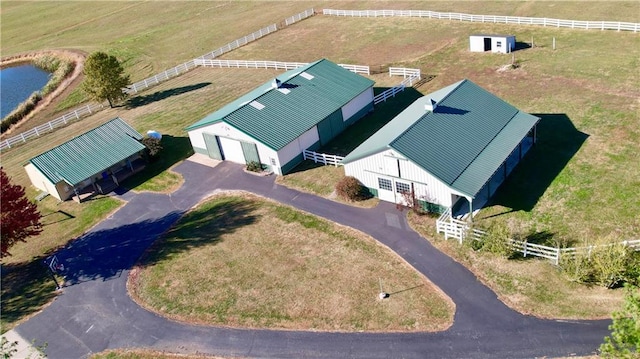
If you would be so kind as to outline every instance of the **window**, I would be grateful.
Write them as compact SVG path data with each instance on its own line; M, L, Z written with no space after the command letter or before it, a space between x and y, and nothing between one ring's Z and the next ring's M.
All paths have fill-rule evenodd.
M501 47L501 41L497 41L496 46L496 47L500 48L498 47Z
M396 192L399 193L409 193L410 191L410 185L406 183L398 182L396 182Z
M380 189L385 190L392 191L392 183L390 180L382 178L378 178L378 182L379 186Z

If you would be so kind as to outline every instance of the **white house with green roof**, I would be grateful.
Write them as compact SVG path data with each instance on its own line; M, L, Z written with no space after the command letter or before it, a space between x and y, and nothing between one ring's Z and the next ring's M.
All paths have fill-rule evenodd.
M83 194L90 194L94 192L107 193L117 186L118 181L145 166L142 154L146 147L141 143L143 137L121 118L115 118L102 125L72 139L37 156L30 159L24 167L33 186L62 201L69 199L75 195L80 202Z
M346 176L355 176L379 199L391 202L406 204L407 198L417 200L424 206L436 207L439 211L456 206L454 212L469 213L482 207L528 150L535 142L536 128L539 118L523 112L480 87L471 81L465 79L418 99L343 159Z
M186 128L194 151L218 160L226 160L243 164L255 161L261 163L277 174L285 174L303 160L302 152L306 149L314 150L327 143L347 127L373 110L373 87L374 81L354 73L326 59L320 60L286 72L267 82L190 126Z

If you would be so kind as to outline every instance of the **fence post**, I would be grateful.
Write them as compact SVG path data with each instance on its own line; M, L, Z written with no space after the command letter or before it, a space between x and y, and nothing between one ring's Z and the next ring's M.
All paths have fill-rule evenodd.
M556 254L555 261L555 265L558 265L559 263L560 255L561 251L560 253L560 248L558 248L560 247L556 248Z

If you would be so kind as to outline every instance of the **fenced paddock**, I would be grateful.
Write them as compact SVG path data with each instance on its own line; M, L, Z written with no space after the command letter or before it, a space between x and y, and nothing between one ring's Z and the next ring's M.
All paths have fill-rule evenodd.
M569 28L573 29L631 31L636 32L640 31L640 23L604 21L583 21L548 18L521 17L509 16L483 15L476 15L460 13L441 12L418 10L345 10L323 9L323 15L350 17L414 17L438 19L489 23L515 24L520 25L536 25L548 27Z
M420 81L421 77L421 73L420 69L401 68L397 68L389 67L389 76L403 76L404 80L400 84L389 89L379 94L374 97L374 105L379 103L384 102L388 99L395 97L396 94L403 91L408 86L412 86L414 82Z
M226 68L245 68L268 69L278 69L291 70L308 64L309 63L293 62L265 61L259 60L255 61L247 60L219 60L195 59L196 66ZM369 66L361 65L337 64L340 66L355 73L370 74Z
M585 253L590 254L592 250L598 247L610 246L620 244L640 252L640 240L630 240L604 245L583 247L561 248L540 245L524 241L520 241L509 239L513 249L518 252L523 254L524 257L531 256L539 257L549 259L557 266L562 256L574 256L580 253ZM450 209L448 209L436 220L436 228L438 233L443 233L446 239L453 238L457 239L460 243L467 239L482 241L487 232L471 227L469 223L454 219L451 215Z
M325 165L331 165L336 167L342 165L341 161L345 158L343 157L329 154L319 153L313 151L307 150L303 150L303 156L304 160L311 160L317 163L322 163Z

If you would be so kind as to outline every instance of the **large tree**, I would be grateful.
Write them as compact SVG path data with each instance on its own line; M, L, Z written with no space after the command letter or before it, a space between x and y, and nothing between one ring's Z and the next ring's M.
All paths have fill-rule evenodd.
M18 185L12 184L9 177L0 166L0 210L1 214L0 223L0 229L1 245L0 258L9 254L9 250L13 245L19 241L24 241L27 237L39 234L42 231L40 222L41 216L35 203L29 201L26 197L24 187Z
M81 87L92 100L101 101L107 100L112 108L115 102L124 99L127 95L123 90L130 82L129 76L124 73L124 69L115 56L112 56L102 52L93 52L86 60L84 66L84 73L85 77Z

